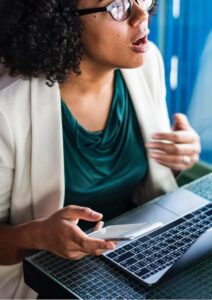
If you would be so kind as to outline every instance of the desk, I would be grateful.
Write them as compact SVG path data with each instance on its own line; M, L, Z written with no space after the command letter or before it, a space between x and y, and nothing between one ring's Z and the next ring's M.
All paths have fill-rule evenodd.
M71 262L55 256L45 251L43 251L24 260L24 265L25 279L26 283L44 297L49 298L77 298L79 290L79 282L83 283L84 288L80 292L81 299L92 299L108 298L108 295L112 295L109 298L119 298L144 299L148 298L161 299L212 299L212 257L208 258L196 265L179 274L171 279L155 287L147 288L119 270L113 268L110 264L100 257L88 257L82 260L87 268L87 275L83 275L78 271L74 282L64 275L62 271L73 272L77 262ZM185 188L211 201L212 201L212 174L210 174L184 187ZM108 280L109 284L104 284Z

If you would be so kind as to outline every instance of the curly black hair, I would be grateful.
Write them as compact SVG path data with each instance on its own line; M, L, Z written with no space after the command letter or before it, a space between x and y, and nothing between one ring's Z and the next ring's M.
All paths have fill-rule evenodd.
M83 57L85 50L81 41L81 35L82 29L79 14L75 12L77 8L78 0L0 0L0 62L8 69L11 76L21 75L27 78L30 78L43 76L47 79L47 83L51 86L56 82L63 83L72 71L80 75L80 62ZM154 14L156 2L149 14Z
M81 40L81 27L79 15L73 12L77 7L77 0L0 0L0 62L8 69L11 76L21 75L27 78L43 76L47 79L50 85L56 82L63 83L71 71L80 74L79 64L84 54L84 49Z

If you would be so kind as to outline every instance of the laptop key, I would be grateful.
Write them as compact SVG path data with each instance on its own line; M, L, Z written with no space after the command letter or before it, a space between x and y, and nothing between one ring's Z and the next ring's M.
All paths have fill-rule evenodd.
M147 264L145 262L141 261L142 262L139 262L135 265L140 269L144 268Z
M161 250L161 254L164 256L168 255L170 252L168 248L164 248Z
M204 214L208 215L206 216L211 216L212 214L212 208L210 209L209 210L204 212Z
M124 250L128 251L133 249L135 247L131 244L126 244L128 245L123 246Z
M119 256L118 256L115 258L114 259L116 262L121 263L121 262L126 260L132 257L133 255L133 253L129 252L127 252L123 254Z
M136 247L132 249L131 248L131 252L137 255L139 255L143 253L143 249L142 249L139 247L136 248Z
M134 273L140 269L137 265L138 264L135 264L127 268L130 272Z
M138 260L136 258L132 257L126 260L121 262L120 264L123 266L128 268L129 267L134 264L138 262Z
M150 270L146 267L143 268L136 272L135 273L138 277L142 277L146 274L149 273Z
M157 270L158 265L155 263L153 263L149 265L148 266L149 269L154 271Z
M116 258L118 255L114 250L112 253L111 251L108 255L107 253L107 257L111 258L112 259Z
M115 251L116 254L121 255L127 252L125 251L124 247L120 247L122 248L119 248L116 250Z

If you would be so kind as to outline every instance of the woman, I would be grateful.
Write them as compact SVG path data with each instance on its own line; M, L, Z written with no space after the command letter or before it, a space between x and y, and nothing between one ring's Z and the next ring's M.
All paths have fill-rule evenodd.
M81 0L77 1L63 0L0 0L0 56L4 69L0 84L0 234L0 295L4 298L31 298L35 296L23 283L21 264L24 257L34 249L47 249L65 258L78 259L86 255L99 255L107 249L114 249L115 243L89 238L78 225L80 219L97 223L96 228L102 227L101 219L108 220L132 208L134 203L141 203L176 187L173 173L189 168L198 160L200 148L198 136L190 126L185 116L179 114L175 115L173 129L170 130L165 101L164 75L160 54L154 45L148 42L148 27L149 17L156 4L154 0ZM81 228L91 227L93 223L83 223Z

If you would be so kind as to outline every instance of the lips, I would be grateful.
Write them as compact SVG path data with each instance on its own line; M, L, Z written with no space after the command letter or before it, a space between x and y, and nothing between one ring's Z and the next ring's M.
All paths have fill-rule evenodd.
M135 46L138 45L139 45L146 42L147 40L147 36L144 36L144 37L138 39L134 42L131 44Z
M138 53L145 53L148 49L148 40L147 35L139 37L134 41L132 43L132 50Z

